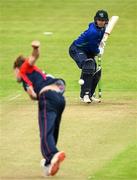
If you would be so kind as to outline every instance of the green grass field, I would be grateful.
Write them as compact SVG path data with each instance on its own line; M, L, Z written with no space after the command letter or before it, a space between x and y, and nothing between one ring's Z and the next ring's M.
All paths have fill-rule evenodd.
M30 44L32 40L37 39L41 41L41 55L37 63L37 65L47 72L56 76L64 78L67 84L67 89L65 94L67 102L66 109L63 116L58 147L66 152L67 158L57 176L51 178L54 180L87 180L136 180L137 176L136 172L137 166L137 120L137 76L136 65L137 59L136 54L137 40L136 26L137 22L136 17L137 0L114 1L106 0L99 1L95 0L23 0L0 0L0 80L1 84L0 89L0 165L0 179L5 180L18 179L27 180L43 180L42 173L39 164L41 157L39 145L39 135L37 119L37 103L31 102L20 86L16 83L12 69L13 62L19 54L23 54L27 57L31 52L31 48ZM102 83L103 81L103 96L102 103L86 105L79 102L79 88L78 81L80 72L68 54L68 48L71 43L80 33L86 29L89 22L91 22L95 13L99 9L104 9L108 10L110 16L115 15L120 15L119 21L108 40L102 60L103 72ZM44 35L44 32L53 32L53 34L48 36Z

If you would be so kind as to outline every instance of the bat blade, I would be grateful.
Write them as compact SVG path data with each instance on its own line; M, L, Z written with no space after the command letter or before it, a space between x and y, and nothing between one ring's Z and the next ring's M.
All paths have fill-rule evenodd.
M119 16L112 16L109 21L107 26L103 37L101 42L102 43L101 45L104 48L104 45L102 45L102 44L105 44L105 42L107 41L108 37L112 31L119 18ZM103 43L102 43L103 42Z
M109 35L112 31L119 18L119 16L112 16L109 21L107 26L103 37L100 44L100 47L103 48L105 47L105 42L106 42ZM102 81L100 76L100 79L98 83L98 94L100 99L102 96L102 92L101 81ZM98 67L101 67L101 57L98 57Z
M105 33L110 34L112 31L119 18L119 16L112 16L109 21L105 31Z

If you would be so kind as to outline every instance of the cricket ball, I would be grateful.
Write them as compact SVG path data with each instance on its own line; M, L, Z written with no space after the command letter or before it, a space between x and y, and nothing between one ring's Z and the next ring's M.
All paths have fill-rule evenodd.
M84 83L84 80L82 79L81 79L77 82L81 85L85 84Z

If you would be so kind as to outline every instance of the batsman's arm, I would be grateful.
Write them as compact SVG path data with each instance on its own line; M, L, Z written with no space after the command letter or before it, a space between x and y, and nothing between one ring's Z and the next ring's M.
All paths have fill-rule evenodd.
M40 53L39 48L40 46L40 42L38 41L33 41L31 45L33 49L31 56L30 56L28 61L30 65L34 65L39 56Z
M35 92L34 91L32 86L28 86L27 88L27 92L29 96L32 100L37 100L37 96Z

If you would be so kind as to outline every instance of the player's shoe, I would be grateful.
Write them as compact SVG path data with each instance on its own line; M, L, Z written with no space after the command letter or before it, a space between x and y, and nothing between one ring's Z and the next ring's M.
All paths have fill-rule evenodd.
M93 96L90 98L92 102L100 103L101 101L101 99L96 98Z
M83 102L87 103L91 103L91 98L90 100L89 95L84 95L83 100Z
M44 176L50 176L49 169L51 165L50 164L46 166L45 165L46 160L44 159L43 158L40 162L40 166L41 166L43 170Z
M44 175L45 176L53 176L58 172L60 165L60 164L65 158L65 153L61 151L61 152L56 153L53 157L50 164L46 166L45 165L46 160L44 159L41 160L40 165L43 169Z
M91 100L88 95L86 95L82 98L80 97L81 102L87 103L91 103Z
M66 156L64 152L62 151L57 153L53 156L53 157L51 161L51 163L49 167L49 174L50 176L54 176L58 171L60 167L60 163L64 160Z

